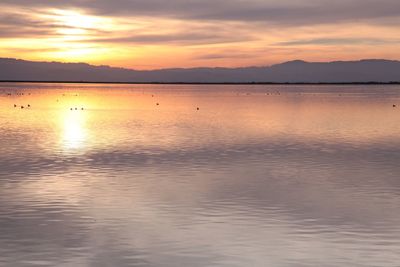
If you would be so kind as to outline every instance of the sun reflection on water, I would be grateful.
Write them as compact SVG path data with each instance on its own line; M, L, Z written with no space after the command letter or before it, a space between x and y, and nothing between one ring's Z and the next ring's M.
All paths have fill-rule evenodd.
M87 137L86 120L86 115L82 112L78 110L72 110L74 111L69 111L64 114L63 121L63 146L68 150L73 150L82 149L85 145Z

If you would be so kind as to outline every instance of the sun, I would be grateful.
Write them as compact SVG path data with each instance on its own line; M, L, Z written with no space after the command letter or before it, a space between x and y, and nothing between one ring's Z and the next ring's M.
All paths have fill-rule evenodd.
M67 28L84 29L92 29L96 28L99 24L101 20L101 19L97 17L79 13L79 12L74 11L62 10L54 10L55 20L63 26Z
M102 17L91 15L79 10L72 10L50 9L43 16L54 25L54 34L48 40L48 46L52 48L45 52L46 56L50 57L56 60L67 61L79 61L94 62L100 58L104 57L110 49L92 41L101 31L103 33L111 30L113 23L105 17Z
M90 15L76 11L70 10L65 10L53 9L45 16L55 24L57 33L69 40L75 40L75 38L82 38L98 33L98 31L103 31L111 24L103 17L101 17Z

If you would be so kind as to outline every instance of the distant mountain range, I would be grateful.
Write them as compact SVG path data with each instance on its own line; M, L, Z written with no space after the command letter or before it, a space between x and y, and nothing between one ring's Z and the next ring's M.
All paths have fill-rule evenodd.
M318 62L308 62L297 60L265 67L221 68L213 68L165 69L144 71L104 66L95 66L84 63L35 62L9 58L0 58L0 81L53 81L76 82L109 82L156 83L361 83L376 82L381 83L400 82L400 61L382 60L339 61L323 63Z

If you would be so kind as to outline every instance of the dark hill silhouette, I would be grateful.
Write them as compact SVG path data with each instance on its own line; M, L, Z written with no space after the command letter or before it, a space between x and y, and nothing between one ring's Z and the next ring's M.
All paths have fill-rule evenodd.
M8 58L0 58L0 81L67 81L102 82L138 82L181 83L264 83L356 83L379 82L384 83L400 81L400 61L382 60L339 61L323 63L314 63L297 60L266 67L222 68L211 68L167 69L144 71L104 66L95 66L84 63L35 62Z

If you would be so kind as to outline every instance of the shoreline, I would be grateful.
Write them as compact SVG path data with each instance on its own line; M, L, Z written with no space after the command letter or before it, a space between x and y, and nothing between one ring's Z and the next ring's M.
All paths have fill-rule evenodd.
M44 80L42 81L20 80L0 80L0 83L39 83L62 84L133 84L141 85L139 84L148 85L146 84L153 85L400 85L400 81L388 82L332 82L269 82L208 82L146 82L119 82L85 81L48 81Z

